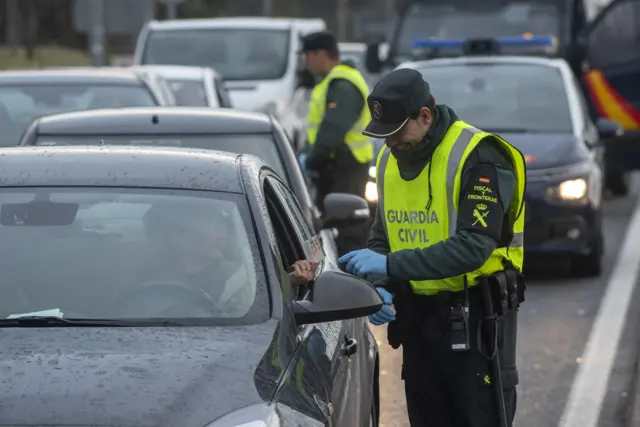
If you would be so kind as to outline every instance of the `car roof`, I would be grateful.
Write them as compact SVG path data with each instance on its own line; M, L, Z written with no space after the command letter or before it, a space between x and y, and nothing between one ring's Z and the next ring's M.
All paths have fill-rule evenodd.
M148 134L177 133L188 134L267 133L272 132L272 122L268 115L261 113L257 113L221 108L199 107L130 107L68 112L43 117L37 120L37 134L56 135L79 135L83 134L87 135L106 134L104 135L135 134L139 135Z
M144 71L148 70L157 73L168 79L200 80L202 80L206 71L209 70L214 74L218 74L211 68L191 66L173 65L138 65L133 67Z
M140 84L141 81L135 69L122 67L76 67L72 68L57 68L37 69L14 70L0 71L0 85L15 84L26 84L24 83L36 84L40 83L47 84L58 82L91 83L96 82L104 83L106 81L122 84Z
M318 21L312 19L308 20L304 19L257 17L226 17L222 18L184 19L157 21L150 21L149 28L153 30L174 30L197 29L230 28L257 29L289 29L295 24L300 23L313 22Z
M170 147L110 146L66 146L64 147L9 147L0 149L0 168L3 172L3 178L0 182L0 187L51 186L83 186L182 189L243 193L244 189L239 172L240 164L239 157L253 158L253 156L209 150Z
M398 68L411 68L415 69L426 68L441 66L464 65L475 64L508 64L545 66L555 68L560 68L564 62L564 59L554 58L550 58L534 56L462 56L450 58L439 58L415 61L408 61L399 65Z

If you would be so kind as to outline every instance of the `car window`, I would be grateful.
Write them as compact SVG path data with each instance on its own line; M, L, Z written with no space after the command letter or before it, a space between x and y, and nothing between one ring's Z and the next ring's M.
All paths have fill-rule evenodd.
M235 133L231 134L175 134L128 135L124 134L112 135L107 134L101 135L38 135L34 145L54 146L61 145L135 145L158 146L172 146L227 151L254 155L266 162L282 177L287 177L286 171L272 133L248 134Z
M291 272L291 266L297 261L305 259L314 259L320 261L323 257L320 241L316 238L307 238L308 234L300 228L301 224L295 217L287 201L283 199L281 189L282 185L279 180L268 174L263 187L265 199L281 257L281 269ZM309 296L310 287L308 283L293 288L293 295L295 299L303 299Z
M216 70L227 80L274 80L283 77L289 65L289 56L290 30L262 29L217 28L213 29L185 29L166 31L156 30L150 31L147 38L142 60L142 64L156 64L210 67Z
M439 65L419 69L430 86L432 93L439 104L446 104L455 110L460 119L489 132L538 132L571 133L573 128L568 98L563 78L559 70L548 66L532 64L470 63L472 64Z
M93 85L71 84L66 83L51 85L9 85L0 86L0 127L2 131L0 135L0 146L15 146L23 132L34 119L47 115L70 111L117 107L139 107L154 106L158 104L155 98L147 87L142 85L113 85L105 84Z
M172 79L167 81L176 99L177 105L182 106L207 107L208 104L205 87L201 80L186 80Z
M273 180L265 179L263 190L270 219L274 228L279 250L282 256L283 268L288 269L293 263L306 257L306 253L303 248L301 237L295 224L290 220L286 205L280 198L277 193L272 184Z
M157 75L156 79L157 85L159 89L162 93L164 98L167 105L178 105L176 98L172 90L168 81L164 79L161 75Z
M270 177L268 180L281 203L283 204L289 217L290 217L298 237L303 244L303 249L307 259L321 260L325 257L321 247L316 248L313 241L315 234L312 227L307 223L302 210L294 194L279 180Z
M0 301L0 317L40 310L60 309L66 318L151 320L155 319L196 318L227 324L243 324L261 321L268 317L270 311L262 263L247 202L243 195L211 192L81 188L47 188L0 189L0 245L4 245L0 262L3 297Z

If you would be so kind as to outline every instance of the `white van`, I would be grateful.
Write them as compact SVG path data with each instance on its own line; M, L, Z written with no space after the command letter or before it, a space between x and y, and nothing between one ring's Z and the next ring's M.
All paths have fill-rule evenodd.
M302 19L255 17L229 17L225 18L149 21L139 35L134 56L134 65L180 65L210 67L216 70L222 75L234 106L239 109L268 112L280 120L295 145L301 144L300 124L291 118L296 116L291 110L297 98L301 98L300 89L298 73L303 67L300 56L301 38L308 33L326 30L326 23L321 19Z

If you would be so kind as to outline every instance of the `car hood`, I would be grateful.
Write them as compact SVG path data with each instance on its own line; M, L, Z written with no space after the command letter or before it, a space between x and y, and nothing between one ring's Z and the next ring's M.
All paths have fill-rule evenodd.
M520 150L525 157L528 170L554 168L577 163L588 159L586 147L578 144L574 136L566 133L499 133L499 135Z
M113 328L6 328L1 330L0 371L3 377L0 392L0 425L22 426L118 426L153 427L158 426L203 427L220 416L245 406L266 401L260 396L272 397L273 389L260 370L277 328L277 322L272 320L263 324L243 327Z

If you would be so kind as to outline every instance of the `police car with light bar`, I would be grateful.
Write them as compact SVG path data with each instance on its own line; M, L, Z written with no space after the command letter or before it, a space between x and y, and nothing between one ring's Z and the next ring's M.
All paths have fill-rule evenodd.
M604 119L595 123L591 120L581 88L567 62L563 59L534 56L518 56L505 54L514 48L543 49L554 46L551 38L510 38L491 40L432 39L415 41L414 48L423 57L428 58L436 52L437 58L402 63L397 68L411 68L420 71L430 86L437 103L451 106L461 119L485 131L498 134L518 148L526 157L527 169L525 248L528 255L552 256L552 260L568 259L575 276L600 275L603 250L602 209L604 185L604 139L617 134L622 130L617 123Z
M640 12L640 0L488 0L472 2L465 0L406 0L398 3L397 18L392 29L382 36L389 45L388 54L381 54L379 39L369 40L365 63L370 73L383 73L406 61L413 60L413 42L420 38L465 38L513 36L521 37L553 36L554 45L545 47L547 55L565 59L582 86L592 120L601 117L616 121L622 125L625 133L608 141L606 155L606 186L615 196L623 196L629 193L630 171L640 170L640 93L637 89L637 82L640 78L640 52L637 47L640 36L640 28L636 22ZM528 46L510 46L512 54L531 54Z

